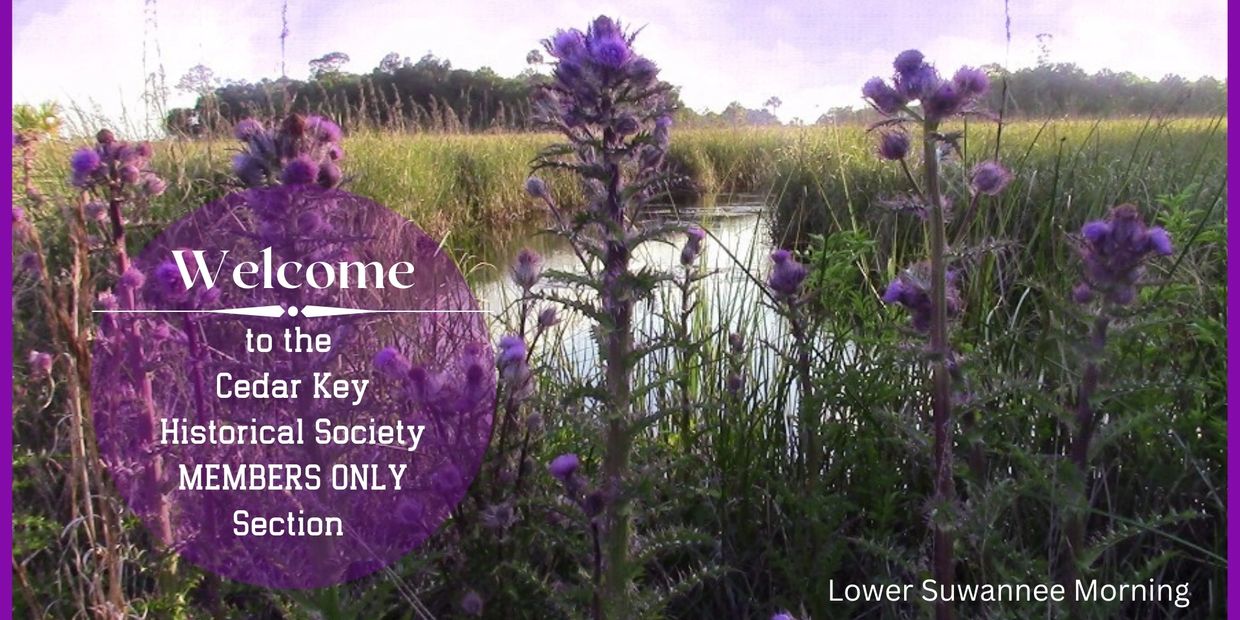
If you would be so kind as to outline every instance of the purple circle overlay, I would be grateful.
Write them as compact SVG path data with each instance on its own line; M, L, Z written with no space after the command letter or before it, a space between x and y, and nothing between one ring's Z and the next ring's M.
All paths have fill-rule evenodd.
M338 190L278 187L234 193L201 208L164 230L142 251L111 293L102 296L92 363L92 410L100 451L118 490L159 543L204 569L240 581L271 588L318 588L361 577L389 566L428 538L466 494L490 439L495 396L494 361L484 315L454 262L418 227L372 201ZM208 288L201 277L187 289L173 255L180 249L190 276L199 275L193 251L199 250L215 285ZM287 271L292 289L280 286L277 268L285 263L318 264L307 272ZM321 287L334 267L334 278L349 274L351 287ZM264 286L265 256L273 267L273 287ZM399 262L412 263L412 274L389 272ZM274 309L279 316L252 316L255 308Z

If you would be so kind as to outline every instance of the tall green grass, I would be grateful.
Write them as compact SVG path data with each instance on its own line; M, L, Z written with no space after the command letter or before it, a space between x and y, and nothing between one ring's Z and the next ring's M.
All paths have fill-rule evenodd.
M1021 172L1018 183L1002 204L986 210L991 219L981 226L993 234L1034 228L1044 238L1049 223L1075 222L1123 199L1153 205L1160 194L1174 194L1193 184L1205 188L1221 176L1226 119L1067 120L1011 123L1002 128L1001 159ZM861 125L762 128L698 129L675 132L668 164L682 179L669 194L676 201L692 201L703 195L737 192L767 193L778 207L773 225L779 239L790 244L811 234L856 227L862 219L882 216L876 198L897 191L903 179L897 169L873 157L873 138ZM448 245L471 252L499 237L526 233L540 217L540 206L521 189L536 153L556 140L552 134L418 134L356 133L346 139L346 188L398 211L437 236L451 235ZM157 166L173 183L173 191L162 202L169 217L217 196L227 186L230 156L238 149L233 142L172 140L157 144ZM67 155L75 144L43 144L36 182L46 191L63 193ZM962 143L965 162L991 156L997 125L978 121L969 126ZM568 176L546 173L547 180L563 204L572 204L581 195Z

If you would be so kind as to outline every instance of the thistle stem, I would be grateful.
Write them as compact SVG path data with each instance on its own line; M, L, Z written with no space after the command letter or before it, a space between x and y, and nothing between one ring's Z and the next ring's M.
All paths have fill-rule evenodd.
M930 329L930 345L932 361L932 403L934 502L938 509L944 509L956 499L952 471L951 400L951 380L948 358L946 284L946 235L939 179L938 149L934 135L937 123L926 121L924 127L925 194L928 200L928 218L930 247L932 319ZM951 588L955 575L952 533L944 529L939 521L943 517L936 515L933 521L933 574L940 587ZM936 620L952 620L955 616L952 602L939 600L934 607Z
M1095 320L1091 329L1089 341L1089 360L1085 366L1076 404L1075 420L1077 427L1069 448L1069 457L1077 472L1080 483L1080 496L1074 508L1070 510L1065 528L1066 545L1063 572L1065 584L1072 589L1079 576L1079 560L1084 548L1087 526L1086 522L1089 504L1088 465L1089 450L1096 424L1094 412L1090 403L1099 383L1100 369L1096 360L1105 348L1110 318L1104 311ZM1069 602L1074 612L1078 602L1074 596Z
M628 559L630 528L628 502L624 486L632 442L631 431L629 427L631 404L632 302L625 290L630 258L622 206L620 166L613 161L610 165L606 207L610 228L603 277L603 305L609 309L613 323L607 336L606 351L606 390L611 401L603 466L603 481L606 499L604 537L606 562L603 579L603 608L605 618L622 619L629 617L628 592Z

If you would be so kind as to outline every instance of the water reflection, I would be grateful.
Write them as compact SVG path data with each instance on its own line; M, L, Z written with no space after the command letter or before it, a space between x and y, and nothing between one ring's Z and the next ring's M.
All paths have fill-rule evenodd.
M761 311L764 294L758 283L766 276L772 243L767 209L760 195L733 195L695 206L651 206L644 216L651 221L697 223L709 233L699 263L712 274L698 283L698 304L693 321L704 331L742 330L747 334L773 335L782 331L782 324L774 313ZM493 331L497 334L512 330L519 312L515 304L521 293L508 276L512 260L523 246L543 254L546 269L581 274L585 271L569 244L558 236L542 233L535 229L509 243L498 243L486 249L486 265L473 273L473 287L481 302L498 311L493 317ZM598 371L596 346L591 336L592 323L584 316L561 309L561 322L552 341L558 343L556 354L566 356L570 366L585 374ZM668 283L651 299L636 306L634 323L638 342L648 342L665 331L665 318L679 314L681 305L680 293ZM634 271L646 266L680 273L679 255L685 235L677 234L644 244L633 256ZM555 290L556 294L592 301L593 293L582 290Z

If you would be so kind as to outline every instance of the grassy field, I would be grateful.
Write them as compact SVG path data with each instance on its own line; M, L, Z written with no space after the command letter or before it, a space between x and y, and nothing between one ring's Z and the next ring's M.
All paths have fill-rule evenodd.
M907 316L878 302L883 287L901 268L919 259L923 230L918 220L882 205L909 189L899 165L879 161L863 126L674 130L669 163L684 180L671 194L678 202L728 192L757 193L771 206L769 234L812 265L814 331L795 344L768 298L703 297L689 314L677 317L676 289L661 290L648 304L661 329L679 320L683 328L666 354L651 355L636 372L651 410L676 410L640 432L634 442L636 543L643 559L633 587L653 600L651 617L765 619L783 608L800 617L924 617L930 607L889 603L833 604L826 583L915 583L925 577L929 518L953 525L962 583L1052 583L1060 524L1081 486L1062 458L1070 435L1066 409L1079 379L1086 317L1066 299L1081 270L1074 240L1083 223L1129 201L1175 239L1175 254L1152 265L1138 306L1115 325L1098 409L1106 414L1095 447L1087 575L1106 583L1190 583L1193 605L1185 611L1166 603L1092 605L1081 617L1218 617L1223 608L1225 459L1226 118L1196 119L1062 120L962 126L959 156L946 159L946 182L960 190L973 163L998 156L1016 175L1003 195L982 200L969 228L953 231L953 262L964 271L964 312L953 338L965 376L958 434L960 505L928 517L929 468L921 351L904 328ZM452 525L390 572L319 592L274 592L224 583L187 570L172 585L158 582L165 560L148 552L141 529L127 523L123 542L129 611L158 617L407 618L413 597L436 617L457 617L465 594L481 591L489 618L569 618L580 606L581 560L592 553L582 529L544 517L563 497L543 466L560 452L580 452L588 472L598 468L594 440L603 422L572 388L589 378L558 348L553 331L531 363L538 385L520 415L540 414L540 429L528 433L530 463L494 453ZM344 141L346 188L405 214L465 257L525 235L542 223L540 210L522 189L532 161L553 135L352 134ZM20 614L67 617L88 613L62 593L89 590L101 571L86 560L69 567L61 557L90 555L66 531L75 518L63 509L67 408L61 387L17 381L14 412L17 525L14 574L25 583ZM154 226L224 192L230 184L231 141L157 143L154 164L170 184L145 219ZM75 198L64 182L71 143L40 144L31 180L50 200L28 210L53 254L66 241L57 205ZM800 472L790 422L800 404L793 360L802 351L813 359L812 392L830 459L821 477ZM39 314L23 303L35 285L19 278L15 362L47 345ZM511 486L500 470L529 468L533 481L506 506L524 517L500 534L479 524ZM1052 605L964 607L960 617L1053 617L1063 610ZM550 176L552 191L570 206L582 195L570 177ZM732 331L747 335L741 354L728 343ZM496 331L518 323L510 311ZM734 252L707 241L707 253ZM743 276L764 286L764 273ZM964 464L975 454L987 465Z
M1076 213L1067 223L1100 213L1119 199L1153 206L1159 197L1179 193L1194 185L1202 192L1218 184L1225 155L1226 119L1059 120L1005 124L999 151L1002 160L1021 171L1017 187L1002 206L1005 233L1016 227L1044 227L1052 214ZM675 132L669 162L682 178L672 195L683 202L714 193L751 192L766 193L778 208L780 235L848 228L881 210L874 199L892 193L902 180L900 171L874 158L873 136L859 127L692 129ZM519 224L539 221L538 208L522 189L537 151L556 140L552 134L386 134L360 133L345 140L347 188L398 211L437 236L451 231L456 248L469 251L497 236L529 230ZM230 159L237 145L230 141L170 141L157 144L158 167L175 182L158 215L176 213L216 196L228 183ZM38 185L61 194L68 151L77 144L56 143L45 146L36 174ZM968 127L961 145L966 162L994 155L996 124L978 121ZM580 196L572 180L553 173L546 178L567 205Z

